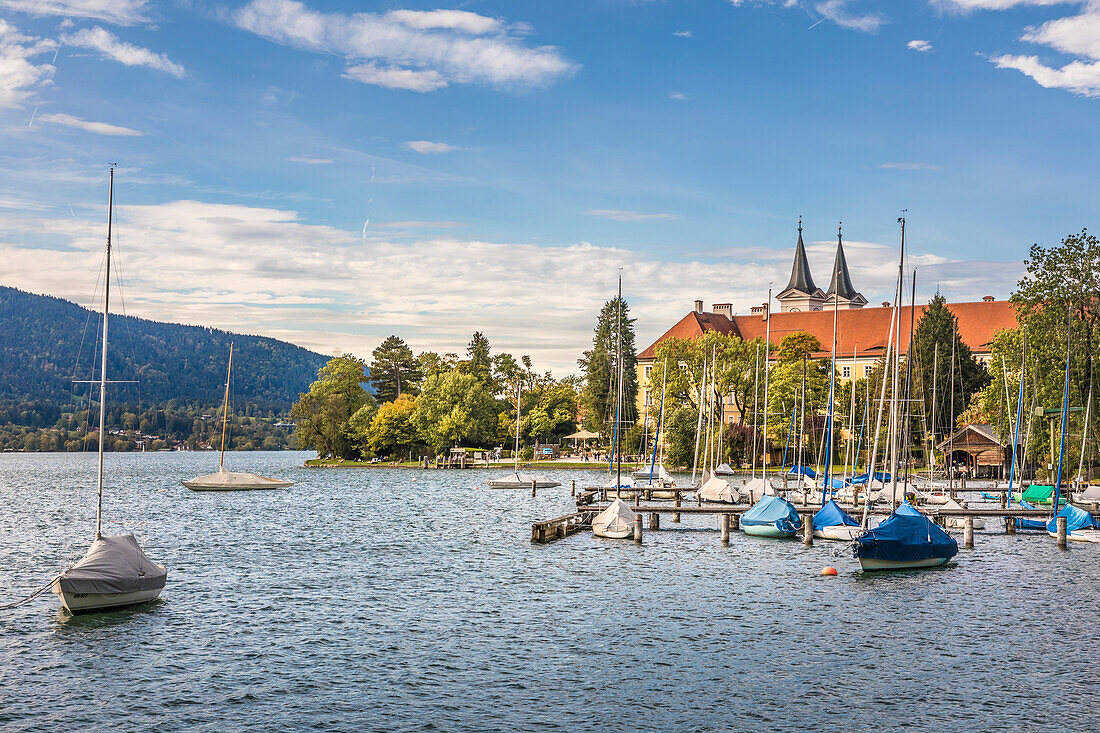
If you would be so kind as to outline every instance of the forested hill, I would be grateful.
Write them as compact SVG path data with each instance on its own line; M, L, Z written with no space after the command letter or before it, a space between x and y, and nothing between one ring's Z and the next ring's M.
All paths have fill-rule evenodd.
M138 382L111 386L114 401L153 406L171 400L217 404L222 400L230 342L234 343L234 375L232 393L235 405L285 411L312 382L328 357L291 344L266 337L241 335L210 328L158 322L137 318L111 315L108 355L108 379ZM71 380L98 377L99 358L96 354L102 322L100 315L68 301L0 286L0 401L51 402L60 405L74 402L74 395L87 396L89 385L74 385Z

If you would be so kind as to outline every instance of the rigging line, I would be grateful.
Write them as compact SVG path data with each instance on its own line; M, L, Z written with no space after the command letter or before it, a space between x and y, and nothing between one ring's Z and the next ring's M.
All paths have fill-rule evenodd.
M132 333L132 327L126 306L123 285L121 256L121 236L116 222L115 229L112 235L112 251L114 255L113 261L114 265L113 272L117 287L119 300L121 308L132 359L131 368L137 375L138 366ZM140 407L142 399L141 383L139 379L135 381L137 393L137 403Z

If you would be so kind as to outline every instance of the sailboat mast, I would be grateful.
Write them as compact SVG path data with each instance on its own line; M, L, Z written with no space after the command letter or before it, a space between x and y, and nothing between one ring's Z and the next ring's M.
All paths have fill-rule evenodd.
M113 179L114 169L112 165L110 172L108 217L108 226L106 244L106 268L103 321L101 363L98 462L96 522L95 539L100 540L102 523L102 509L104 474L104 441L107 370L107 354L110 280L110 261L113 218Z
M618 365L617 403L616 420L616 493L618 497L621 481L621 450L620 446L621 440L621 414L623 394L623 378L624 372L622 338L622 300L621 267L618 278L617 317L617 343Z
M767 304L765 310L767 318L766 328L764 364L765 387L764 392L762 449L763 447L762 466L762 479L766 479L768 456L768 436L767 432L769 405L769 372L768 363L770 355L770 337L772 288L769 287Z
M760 346L757 342L755 361L754 388L753 421L752 474L752 478L755 479L755 475L757 456L757 434L759 407L759 356Z
M1009 483L1007 493L1007 506L1011 508L1012 496L1012 489L1014 484L1019 441L1019 430L1022 417L1022 408L1024 393L1024 385L1026 362L1026 332L1025 330L1021 352L1021 362L1020 383L1018 395L1018 400L1012 447L1012 459L1010 470Z
M233 354L233 343L231 342L228 364L227 377L223 405L223 423L221 439L221 454L219 464L219 471L223 470L227 428L228 404L231 375Z
M900 308L902 304L902 286L904 269L905 247L905 218L900 216L898 220L901 226L901 244L900 248L898 281L895 302L895 309L897 316L895 323L895 349L892 357L893 363L892 393L890 419L890 448L892 459L889 464L891 476L891 503L897 506L898 425L898 398L900 363Z
M955 429L955 368L957 335L956 330L957 324L953 317L952 330L952 347L950 361L950 371L949 388L950 398L949 419L948 454L945 461L945 466L948 476L948 487L949 493L954 485L953 452L953 440Z
M1059 446L1057 475L1055 485L1055 495L1053 508L1056 515L1059 510L1059 503L1062 480L1063 465L1067 432L1067 426L1069 395L1069 383L1071 348L1072 320L1072 306L1067 306L1067 334L1066 361L1063 396L1061 433Z
M913 383L912 374L913 362L916 357L913 340L915 327L915 304L916 270L914 269L912 277L912 284L910 304L910 330L907 349L906 362L905 405L905 420L902 443L905 447L905 485L909 484L910 472L912 437L912 401Z
M937 402L938 352L938 341L934 345L934 353L933 376L931 412L931 437L929 455L929 486L931 487L933 480L933 474L935 463L935 454Z
M831 351L829 396L828 419L824 480L821 501L824 507L826 495L831 487L832 454L833 442L836 359L838 315L839 273L839 263L833 274L833 327ZM842 239L841 228L838 224L838 249L841 245Z
M521 393L522 387L522 378L517 379L517 412L516 431L514 455L514 460L515 472L518 476L519 458L520 424Z

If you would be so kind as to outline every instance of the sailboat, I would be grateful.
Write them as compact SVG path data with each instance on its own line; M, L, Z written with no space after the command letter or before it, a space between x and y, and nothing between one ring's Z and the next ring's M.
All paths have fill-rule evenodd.
M941 566L958 553L958 543L926 516L905 501L894 513L875 528L867 530L854 539L853 552L863 570L914 569Z
M1057 517L1067 517L1067 540L1081 542L1100 543L1100 522L1088 512L1070 504L1066 504L1050 521L1046 527L1049 536L1057 539Z
M634 471L632 477L636 489L649 490L651 499L673 499L675 495L675 483L663 464L663 445L661 441L662 435L667 379L667 358L662 373L662 393L655 433L654 433L652 454L648 466L644 466ZM657 460L659 446L662 454L662 461Z
M552 480L542 475L523 473L519 471L520 415L522 383L517 381L517 399L516 404L517 414L514 453L514 468L512 473L499 478L489 480L485 484L492 489L530 489L533 482L535 488L554 488L560 486L560 482Z
M592 522L592 529L595 536L612 539L623 539L632 537L633 533L635 514L622 499L616 498L609 507L594 518Z
M182 481L182 485L194 491L230 491L276 489L292 486L294 482L270 478L247 472L230 472L225 469L224 462L228 420L229 393L233 356L233 347L231 343L229 355L223 410L223 418L219 467L217 472Z
M133 534L106 536L102 534L104 470L104 441L106 406L108 327L109 316L111 239L113 218L113 166L110 170L110 184L106 249L106 263L100 379L91 381L99 384L100 398L96 525L93 543L85 555L60 573L51 584L51 589L58 597L63 607L71 613L95 611L141 603L157 599L166 583L167 571L165 566L155 563L146 555Z
M717 460L717 450L712 448L713 426L715 411L714 397L716 393L715 384L717 369L717 362L715 357L710 370L711 379L705 404L705 408L707 412L707 425L703 455L704 470L700 480L700 485L697 491L697 497L700 502L734 504L739 503L741 499L740 493L732 487L730 481L718 476L714 464Z
M802 522L795 507L781 497L774 495L764 495L753 507L743 514L740 520L741 527L747 535L772 538L792 538L802 526Z
M862 528L859 523L845 512L834 499L830 499L814 516L812 520L813 533L814 537L831 540L850 541L863 532Z

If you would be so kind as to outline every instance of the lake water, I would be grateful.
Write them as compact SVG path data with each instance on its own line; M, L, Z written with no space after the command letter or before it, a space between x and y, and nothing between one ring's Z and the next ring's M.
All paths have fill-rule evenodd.
M998 520L944 570L863 576L851 556L832 557L833 543L761 540L734 533L728 547L720 546L714 518L663 519L661 532L646 532L643 547L581 534L542 547L530 544L530 522L570 512L569 479L596 480L596 472L552 472L564 487L539 492L478 490L490 472L302 468L303 453L230 454L229 466L297 481L284 491L201 494L186 490L178 481L216 468L216 453L108 454L107 533L135 530L150 556L170 569L162 601L139 609L68 618L51 593L0 615L0 728L6 731L90 729L227 730L640 730L1096 730L1100 696L1100 662L1096 653L1100 546L1077 545L1062 553L1047 536L1004 536ZM94 524L94 454L4 454L0 456L0 603L19 598L87 549ZM839 577L820 577L824 565L836 565Z

